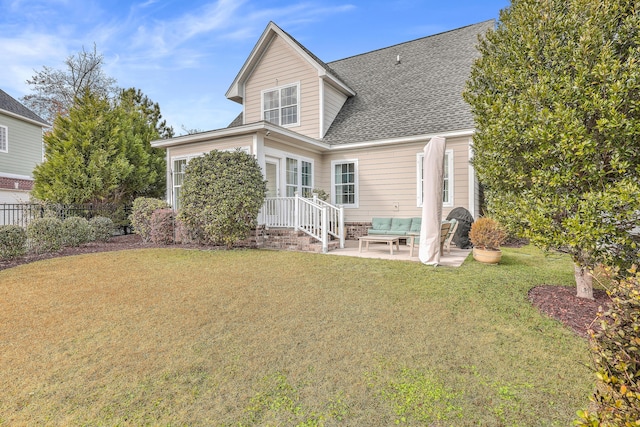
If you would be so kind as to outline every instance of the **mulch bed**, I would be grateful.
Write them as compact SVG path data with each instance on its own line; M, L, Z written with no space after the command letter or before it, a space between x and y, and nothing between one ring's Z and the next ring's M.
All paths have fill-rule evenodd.
M529 300L539 311L561 322L582 337L588 337L589 328L597 330L599 325L595 320L599 310L606 310L609 302L609 298L605 291L598 289L594 290L594 301L575 297L576 287L568 287L548 285L533 287L529 292ZM81 254L132 249L160 247L168 247L164 245L157 245L150 243L143 243L138 235L125 235L114 237L107 242L94 242L73 248L67 247L55 253L35 254L30 254L10 260L0 260L0 270L6 269L40 260ZM188 248L214 249L210 247L193 245L179 245L180 248L190 247Z
M529 292L529 299L533 306L543 313L561 322L582 337L588 337L588 330L592 329L596 331L600 329L599 320L595 320L599 311L606 311L610 301L609 297L604 290L598 289L594 289L594 300L590 300L576 297L576 287L569 287L545 285L532 288Z

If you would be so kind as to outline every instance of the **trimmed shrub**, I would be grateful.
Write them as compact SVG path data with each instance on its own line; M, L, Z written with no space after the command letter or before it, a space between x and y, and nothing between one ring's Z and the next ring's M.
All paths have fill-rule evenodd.
M105 242L109 240L112 236L114 232L115 228L113 221L109 218L101 216L98 216L93 218L89 221L89 225L91 229L91 240Z
M92 236L91 228L88 221L84 218L78 217L67 217L62 223L62 229L61 227L63 245L67 246L76 247L90 241Z
M170 208L167 202L163 200L153 198L139 197L134 200L132 210L130 217L131 226L133 227L135 232L141 236L143 242L149 242L151 238L151 218L154 210Z
M151 224L150 239L154 244L170 244L174 243L174 228L175 214L172 209L159 209L152 212L150 224Z
M43 218L37 218L31 221L27 228L28 245L30 249L36 253L43 253L57 251L63 246L62 231L62 222L58 218L48 217Z
M178 217L183 221L191 236L201 236L202 241L225 245L229 248L238 241L246 238L255 227L258 213L264 202L266 191L266 183L256 158L239 150L228 152L214 150L202 157L192 159L187 167L181 191L181 209Z
M27 248L26 244L27 240L27 235L24 228L16 225L2 225L0 228L0 258L5 259L10 259L18 256L23 255L27 252Z
M595 333L591 331L592 350L596 375L599 381L599 386L593 398L597 409L595 413L584 411L577 412L580 419L574 424L581 426L640 426L640 274L632 270L635 276L615 282L613 288L607 292L611 298L611 306L608 311L599 314L602 331Z

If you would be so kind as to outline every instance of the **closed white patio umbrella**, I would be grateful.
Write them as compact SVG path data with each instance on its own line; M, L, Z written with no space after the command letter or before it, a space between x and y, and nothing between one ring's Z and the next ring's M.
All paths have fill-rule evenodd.
M445 140L443 137L436 136L432 138L424 148L423 171L423 196L422 219L419 243L419 259L424 264L437 266L440 261L440 235L442 216Z

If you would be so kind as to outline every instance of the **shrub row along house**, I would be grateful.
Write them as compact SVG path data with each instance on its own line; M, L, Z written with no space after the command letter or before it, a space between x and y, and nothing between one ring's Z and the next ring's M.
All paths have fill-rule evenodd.
M167 200L178 210L180 203L180 191L186 165L193 158L215 149L222 150L240 149L257 157L268 183L268 199L259 220L265 227L298 225L303 221L293 216L297 208L295 203L277 203L298 194L308 197L314 189L322 189L328 194L331 205L344 207L343 214L347 239L365 235L373 217L420 217L422 202L422 149L435 135L446 138L443 216L455 207L464 207L477 217L479 210L479 191L477 179L470 161L474 123L469 107L461 97L473 62L479 54L476 48L478 37L496 24L491 20L328 63L324 62L275 24L269 23L226 93L227 98L242 105L242 112L228 127L169 139L153 141L152 146L167 149Z
M43 129L50 126L41 118L5 92L0 89L0 203L17 203L29 201L29 192L34 184L32 174L36 165L43 161Z

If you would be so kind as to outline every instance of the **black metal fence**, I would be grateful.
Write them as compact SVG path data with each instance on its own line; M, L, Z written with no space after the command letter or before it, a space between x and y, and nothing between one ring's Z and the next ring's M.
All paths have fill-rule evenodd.
M131 211L131 205L99 204L44 204L22 203L20 204L0 204L0 225L17 225L26 227L30 221L36 218L49 217L56 217L62 220L72 216L90 219L97 216L102 216L111 218L115 225L119 227L125 235L130 231L130 224L128 218Z

